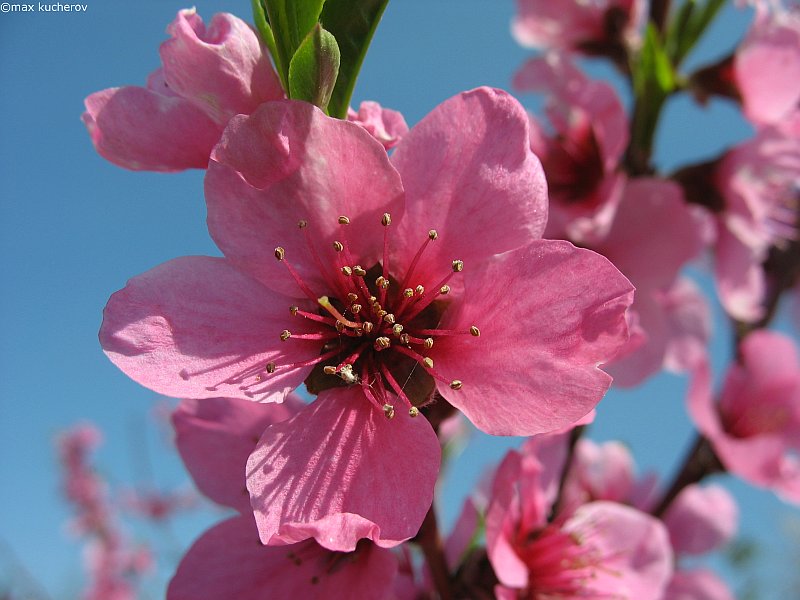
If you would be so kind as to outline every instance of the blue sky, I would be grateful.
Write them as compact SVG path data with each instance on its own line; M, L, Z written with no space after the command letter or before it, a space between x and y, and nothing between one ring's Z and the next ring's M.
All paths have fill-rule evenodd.
M127 379L103 356L96 337L107 296L124 286L126 279L173 257L190 254L219 254L206 232L201 171L167 175L127 172L96 156L79 118L86 94L115 85L141 84L158 63L157 45L165 39L164 29L183 5L170 0L146 1L86 0L86 13L0 13L0 271L0 478L6 491L0 501L0 589L11 572L9 551L56 599L74 597L81 584L79 545L64 531L69 512L60 499L52 439L58 431L82 419L97 423L107 437L96 458L103 474L115 484L153 483L168 487L186 485L186 475L148 417L161 398ZM357 85L354 104L368 98L403 112L410 125L451 94L481 85L508 88L513 72L528 55L508 34L513 0L393 0L389 5ZM634 449L641 467L668 473L685 450L692 432L682 406L686 380L664 375L635 392L613 393L600 405L594 439L622 439ZM708 157L749 134L732 103L716 102L703 111L684 98L668 105L655 152L658 165L668 169L683 161ZM725 479L741 504L744 535L761 541L762 553L758 573L766 586L763 598L781 598L778 578L791 572L782 530L786 519L799 519L798 512L762 491ZM451 522L466 491L516 440L476 436L474 443L447 476L442 485L444 522ZM698 54L713 58L730 49L747 22L747 14L728 9ZM160 544L171 553L165 564L219 514L209 510L176 523L175 539ZM249 1L196 1L197 10L207 20L217 11L229 11L249 20ZM716 365L719 370L727 358L729 335L722 317L715 320ZM164 573L149 586L151 597L161 597ZM593 63L592 74L611 74L611 70ZM130 524L134 536L153 533ZM533 97L521 97L528 106L535 106Z

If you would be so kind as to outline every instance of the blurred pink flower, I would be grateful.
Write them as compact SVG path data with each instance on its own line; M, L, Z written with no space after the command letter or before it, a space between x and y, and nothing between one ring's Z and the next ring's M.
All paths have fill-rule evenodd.
M564 55L551 53L543 57L531 59L515 74L513 85L517 90L541 92L547 95L546 112L552 132L547 132L535 117L531 117L531 147L543 164L551 203L545 237L569 239L577 243L589 243L606 234L615 214L624 182L619 163L628 142L628 121L623 107L614 89L604 82L592 81Z
M647 2L643 0L566 0L559 2L548 0L517 0L517 14L512 22L512 34L521 45L533 47L550 48L596 54L617 56L625 47L638 45L642 27L647 16Z
M164 42L159 49L163 66L150 75L146 87L111 88L94 93L85 99L86 111L82 117L97 150L104 158L120 166L134 170L175 171L191 168L206 168L210 153L230 118L236 114L249 114L262 102L282 98L284 94L267 52L250 26L235 16L225 13L215 14L208 28L193 8L181 10L167 29L172 38Z
M487 551L500 583L496 591L499 598L538 598L554 596L573 597L614 597L642 600L660 600L672 573L672 553L664 526L656 519L631 507L608 501L591 502L568 514L558 512L549 520L552 505L555 500L566 453L566 436L544 436L527 441L520 452L513 451L507 455L496 474L492 500L486 516Z
M757 125L776 124L796 110L800 104L800 8L796 5L789 9L760 2L756 6L755 17L750 29L734 55L733 72L737 89L740 96L744 112L748 119Z
M706 362L696 369L688 394L689 411L699 430L710 440L717 455L726 469L753 484L770 489L788 501L800 503L800 463L797 453L800 448L800 364L794 343L783 335L765 330L759 330L750 334L740 345L741 357L740 362L732 366L726 375L718 405L713 405L710 368Z

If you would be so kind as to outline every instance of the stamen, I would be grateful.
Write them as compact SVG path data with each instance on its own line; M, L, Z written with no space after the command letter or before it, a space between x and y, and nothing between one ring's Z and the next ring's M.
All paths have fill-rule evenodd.
M266 369L267 373L271 374L275 372L276 366L277 365L273 362L269 362L268 364L267 362Z
M384 213L382 220L382 224L384 227L383 254L382 269L382 277L387 283L387 288L389 279L388 271L389 265L388 261L389 255L388 247L389 243L389 226L391 223L391 217L389 213ZM386 301L386 288L380 286L380 297L382 303Z
M302 279L295 269L291 265L288 261L285 260L285 249L282 247L276 247L274 254L277 260L285 265L290 274L303 292L312 300L316 300L316 296Z
M444 285L439 289L440 294L444 295L449 294L449 293L451 290L450 286L448 285Z
M302 219L298 221L298 228L302 229L308 226L308 222L305 220Z
M418 408L416 406L412 406L409 410L409 415L411 418L415 418L419 416L420 412Z
M368 272L359 265L357 265L352 268L352 273L357 276L360 277L364 277L367 273Z
M353 273L353 271L351 267L347 266L342 266L341 271L344 275L350 277Z
M387 323L391 325L395 325L395 317L392 313L388 313L383 316L383 320Z
M395 415L395 411L393 406L392 405L387 403L388 404L384 404L382 408L385 416L388 420L392 420L393 419Z
M422 364L429 369L431 369L434 367L434 363L433 359L429 357L425 357L422 361Z
M451 389L456 390L460 390L463 386L463 384L461 380L453 380L450 384Z
M376 337L374 346L377 351L381 351L386 349L391 346L391 340L387 337L382 336L377 338Z
M281 332L280 337L281 341L285 341L289 339L292 335L290 331L285 329Z
M410 400L404 392L403 389L388 369L385 364L381 364L381 372L390 386L398 397L404 404L404 405L409 407L413 406Z
M339 216L338 219L338 223L342 225L349 225L350 223L350 219L346 216Z
M392 222L390 213L384 213L382 217L382 218L381 222L384 227L388 227L391 223Z
M308 312L298 309L299 308L294 306L290 307L290 311L293 315L297 316L298 315L306 319L325 324L329 326L335 326L336 320L332 318Z
M369 334L373 331L374 325L371 321L365 321L362 326L365 334Z
M348 293L347 296L349 300L351 303L356 302L359 298L358 294L354 293L350 292L352 293Z
M360 324L349 320L340 313L330 302L329 298L326 296L322 296L317 299L317 301L320 305L333 316L338 320L336 321L348 327L355 328L360 327Z
M404 277L403 282L400 287L402 290L406 287L413 274L418 262L429 243L438 237L438 233L433 229L428 232L428 236L419 249L413 259Z
M463 261L461 260L454 260L452 263L452 268L454 272L459 272L463 271L464 265Z
M338 241L334 241L333 243L333 247L336 252L342 252L344 248L342 243Z
M403 325L398 323L399 324L394 324L392 328L392 332L396 337L400 337L403 331Z
M480 331L478 327L474 325L470 327L470 332L472 336L479 337L480 335Z

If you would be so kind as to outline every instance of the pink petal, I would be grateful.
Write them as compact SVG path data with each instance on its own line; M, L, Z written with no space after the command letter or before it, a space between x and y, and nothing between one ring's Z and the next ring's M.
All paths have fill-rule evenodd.
M762 256L743 243L725 227L720 227L716 246L715 272L720 301L727 312L736 319L748 322L756 321L762 316L764 309L762 305L765 292L764 274L761 268Z
M377 102L366 101L361 103L358 112L351 109L348 112L348 121L354 122L362 127L388 150L394 147L408 131L408 127L404 118L400 112L384 108Z
M673 558L666 530L660 521L638 510L619 504L600 501L583 506L564 524L564 530L585 538L585 543L594 547L595 556L603 557L602 567L594 570L590 588L600 597L604 591L607 595L640 600L660 600L672 575Z
M304 323L293 319L289 313L290 300L270 292L257 282L238 272L224 259L207 257L182 257L168 262L130 280L124 289L113 294L106 307L100 333L100 342L109 358L132 379L156 392L173 397L217 397L221 395L246 399L255 396L266 401L279 401L302 382L311 367L278 370L267 379L265 369L268 362L285 365L313 358L320 353L321 342L295 339L282 342L278 336L290 322L295 333L303 333Z
M320 110L305 102L285 101L264 104L249 117L240 116L233 119L213 153L205 183L209 231L227 258L269 287L296 297L302 294L284 267L274 259L276 246L285 247L286 257L316 294L329 293L332 274L321 274L307 240L307 235L321 257L323 266L338 264L332 245L334 240L349 243L352 255L367 270L379 260L383 246L382 216L386 211L395 219L401 219L404 210L402 185L383 148L365 131L357 125L325 116ZM343 215L351 218L350 226L340 226L337 218ZM308 222L304 231L297 228L300 220Z
M303 403L291 393L284 402L265 404L236 399L222 398L209 398L201 400L183 400L171 416L175 434L175 443L183 461L199 489L208 497L220 504L232 507L244 514L251 513L250 500L246 485L246 462L267 426L288 419L302 408Z
M237 113L250 114L263 102L283 98L283 91L265 49L261 47L256 33L241 19L226 13L216 14L207 29L195 9L183 9L167 29L173 38L161 44L160 52L166 81L174 92L196 104L217 122L223 125Z
M291 543L312 538L331 550L352 551L359 539L367 537L383 548L394 546L416 534L431 503L441 455L437 438L425 418L412 418L400 410L392 421L368 402L358 387L328 390L292 419L268 427L248 462L248 486L262 541L271 545Z
M662 600L735 600L735 596L717 574L705 569L696 569L691 571L683 570L676 571Z
M211 150L221 134L222 127L214 122L200 109L188 101L174 96L163 95L141 87L108 88L85 98L86 111L82 117L98 153L109 161L122 167L134 170L174 171L192 168L206 168Z
M399 243L404 243L401 264L408 264L429 230L436 229L440 236L423 257L421 270L428 272L457 259L473 265L494 254L517 248L541 236L547 217L547 196L545 179L540 163L529 147L527 114L518 102L505 92L488 88L479 88L453 97L438 106L408 133L394 151L392 162L401 175L408 199L407 214L400 226Z
M704 554L722 546L731 540L736 531L738 523L738 508L734 499L724 488L714 485L703 487L695 485L685 487L669 507L664 517L664 522L669 532L672 545L675 552L681 554Z
M268 600L274 598L322 598L333 600L346 600L352 598L379 600L387 597L397 571L397 560L391 552L370 544L360 544L356 553L344 554L328 551L311 540L290 546L270 547L261 545L253 518L243 516L227 520L207 531L195 542L181 561L167 591L167 600L196 600L200 598L211 600Z
M563 505L576 507L594 500L608 500L623 503L628 502L634 483L634 469L633 460L629 451L622 443L611 441L599 445L589 439L581 439L576 446L573 460L563 488Z
M625 311L632 301L633 288L607 259L591 251L577 248L566 242L539 240L519 250L496 257L484 268L464 270L467 301L456 314L445 314L444 328L467 331L472 324L479 326L481 337L455 336L438 340L431 354L445 380L462 380L463 388L454 392L446 383L437 382L438 391L481 429L494 435L530 435L560 429L586 415L600 400L610 384L610 377L597 367L612 357L627 339Z

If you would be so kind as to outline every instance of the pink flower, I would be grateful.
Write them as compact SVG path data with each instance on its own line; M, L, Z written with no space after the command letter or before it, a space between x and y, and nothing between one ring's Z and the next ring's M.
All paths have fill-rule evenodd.
M620 160L628 142L628 121L623 107L613 88L606 83L591 81L565 56L551 53L544 57L529 60L515 76L513 84L517 90L547 93L546 113L553 131L548 135L536 118L531 116L531 148L542 160L551 200L549 217L545 238L563 238L582 243L590 242L606 233L614 217L624 181L622 174L618 172Z
M168 588L167 599L174 600L201 598L254 600L277 597L361 598L377 600L387 597L397 570L397 561L391 552L367 542L360 542L353 553L330 552L311 540L288 546L270 547L261 545L257 528L252 516L245 484L247 457L256 446L262 430L270 424L284 420L301 409L302 403L293 395L282 404L260 404L237 399L215 398L183 401L173 415L177 446L198 487L216 501L240 510L243 515L223 522L206 531L192 546L183 558Z
M726 376L718 405L713 404L711 389L711 373L707 363L703 363L696 371L688 393L689 411L696 425L711 442L719 459L728 470L753 484L771 489L788 501L800 503L800 463L796 456L800 443L800 365L795 347L791 340L777 333L760 330L750 334L741 344L741 361L731 367Z
M673 182L655 179L642 178L629 181L625 187L616 215L606 236L590 246L610 259L638 288L632 310L636 320L629 343L609 367L617 385L630 386L639 384L647 377L661 370L667 362L678 369L689 367L703 356L709 335L709 311L701 292L690 283L676 279L682 267L703 250L709 220L701 208L687 205L680 187ZM680 358L675 357L678 350L684 353Z
M578 597L612 597L660 600L672 572L672 555L665 528L658 520L635 509L614 502L597 501L586 504L569 514L556 513L552 520L548 519L556 494L566 451L566 436L549 436L550 439L536 438L526 443L520 452L510 452L497 471L492 498L486 517L487 552L500 582L498 597L509 598Z
M698 485L689 485L683 489L666 510L663 519L670 535L670 540L675 553L681 555L695 555L707 553L722 546L730 541L736 532L738 521L738 508L733 498L727 490L717 485L710 485L702 487Z
M735 600L734 596L726 584L714 572L704 569L694 569L676 571L662 600Z
M209 229L226 258L183 257L133 279L109 300L100 337L107 355L132 378L163 394L188 397L230 396L277 402L303 381L320 398L289 420L269 426L248 464L248 487L264 542L296 542L312 536L331 550L353 550L358 539L366 536L380 545L394 545L415 534L431 502L440 454L437 438L425 419L413 418L438 393L488 433L524 435L563 427L588 413L606 391L611 379L597 367L626 340L625 310L631 301L632 287L605 258L562 242L539 240L546 216L545 184L539 163L528 147L527 117L521 106L504 92L482 88L447 100L403 138L391 157L360 126L329 118L309 104L288 101L263 104L251 117L235 116L213 153L206 181Z
M560 2L545 0L517 0L518 13L512 22L512 34L522 46L550 48L594 54L611 55L614 59L624 55L624 46L637 46L641 28L647 15L647 3L643 0L567 0Z
M714 181L725 206L718 216L718 237L716 247L716 278L722 304L733 317L745 321L756 321L763 313L762 302L765 290L764 276L761 266L771 245L796 237L796 211L792 208L796 202L800 177L800 112L796 112L777 126L764 126L754 138L734 148L725 154L714 171Z
M236 114L250 114L261 102L283 98L283 91L270 62L269 55L250 26L233 15L221 13L214 16L208 29L194 8L181 10L167 30L172 37L161 45L160 52L163 67L150 74L146 87L110 88L90 95L85 101L86 111L82 117L97 150L104 158L120 166L134 170L175 171L191 168L206 168L210 153L230 118Z
M390 109L386 109L376 102L366 101L361 103L357 112L351 108L348 112L348 120L361 126L377 140L388 150L396 146L399 141L408 131L408 127L401 113Z
M748 119L759 125L776 124L796 110L800 102L800 37L800 9L796 6L788 10L778 6L771 9L764 3L757 3L753 24L735 54L733 63L735 82L742 102L743 110Z

